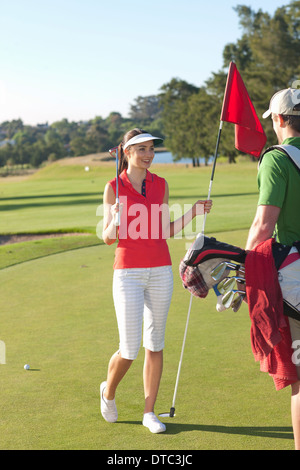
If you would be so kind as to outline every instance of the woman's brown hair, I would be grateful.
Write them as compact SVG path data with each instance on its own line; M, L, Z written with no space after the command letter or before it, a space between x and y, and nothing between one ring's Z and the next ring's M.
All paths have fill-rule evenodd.
M121 142L118 147L119 163L119 167L118 172L120 175L123 170L128 168L128 163L127 158L123 149L123 147L129 140L137 135L145 133L147 133L147 131L138 128L134 128L126 133L123 138L122 142Z

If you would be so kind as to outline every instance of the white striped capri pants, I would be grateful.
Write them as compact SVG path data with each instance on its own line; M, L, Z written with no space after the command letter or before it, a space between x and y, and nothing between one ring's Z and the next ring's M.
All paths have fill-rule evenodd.
M173 275L171 266L161 266L163 267L145 268L115 269L114 273L113 282L113 295L118 325L120 343L119 346L120 353L122 358L133 360L137 357L141 343L143 331L143 347L151 351L156 352L161 351L164 347L165 328L173 290Z

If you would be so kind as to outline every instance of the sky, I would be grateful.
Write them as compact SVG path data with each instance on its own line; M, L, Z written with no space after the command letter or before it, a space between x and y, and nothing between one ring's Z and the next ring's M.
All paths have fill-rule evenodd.
M24 124L33 125L65 119L78 122L92 119L96 116L107 117L112 112L118 112L124 117L128 117L130 107L138 96L158 95L161 87L173 78L179 78L197 86L204 85L206 80L223 67L223 49L226 44L236 41L242 36L237 14L233 8L239 4L250 6L255 11L261 9L273 15L277 8L291 3L285 0L143 0L53 0L46 2L39 0L0 0L0 123L21 118Z

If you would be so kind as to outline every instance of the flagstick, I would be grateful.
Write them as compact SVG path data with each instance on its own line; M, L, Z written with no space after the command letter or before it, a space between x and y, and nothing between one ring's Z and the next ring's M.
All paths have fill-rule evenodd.
M191 293L187 318L182 347L180 359L177 374L174 392L172 404L171 409L170 407L169 417L175 417L175 403L177 392L180 374L183 356L185 345L188 327L191 310L192 304L193 296ZM220 122L216 146L214 157L212 170L207 199L210 199L212 187L214 176L217 158L222 129L223 125L223 121L221 119ZM204 215L204 219L203 223L202 232L198 235L194 244L194 248L196 248L195 245L197 242L198 237L202 235L202 241L204 236L204 231L206 220L207 214L205 211ZM226 98L226 90L225 91L225 95L223 99L223 104L222 109L223 111L225 96ZM185 257L187 259L190 251L189 249ZM227 79L226 89L228 83L228 77Z
M175 403L177 392L180 374L183 357L188 327L191 310L193 297L191 293L187 318L182 347L177 374L174 392L172 404L169 414L170 417L174 417L175 413ZM223 123L223 121L220 121L219 129L214 158L211 176L208 193L208 201L210 198L211 192L214 176L217 157L221 134ZM202 231L197 237L201 235L204 236L204 231L206 220L207 213L205 213L204 216Z
M211 192L214 176L217 157L223 122L224 121L232 122L227 119L225 119L229 101L234 73L236 69L234 62L230 62L229 68L223 102L220 120L220 124L219 129L216 147L214 158L212 171L208 194L208 199L210 199ZM181 354L177 376L173 400L172 406L170 410L169 416L173 418L175 411L175 401L177 390L184 348L189 320L191 310L192 300L193 295L191 295L188 313ZM198 234L194 243L192 246L187 252L185 256L184 261L188 262L191 252L202 248L204 243L204 231L206 220L207 213L205 213L203 225L202 232Z
M208 195L207 199L209 200L211 195L212 186L214 177L215 170L217 158L219 146L221 135L223 125L223 121L220 121L220 123L217 140L212 169L211 178L209 186ZM204 216L204 220L202 230L202 235L204 234L204 230L206 222L207 213L205 212Z

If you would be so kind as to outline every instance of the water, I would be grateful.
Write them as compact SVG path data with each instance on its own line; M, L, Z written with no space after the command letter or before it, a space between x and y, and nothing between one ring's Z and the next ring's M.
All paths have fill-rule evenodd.
M171 153L169 152L157 152L154 159L153 163L175 163L192 164L192 162L193 162L191 158L184 158L179 160L175 162L173 162L173 157ZM204 165L205 164L205 160L204 158L200 158L200 165ZM208 162L210 163L211 161L211 157Z

